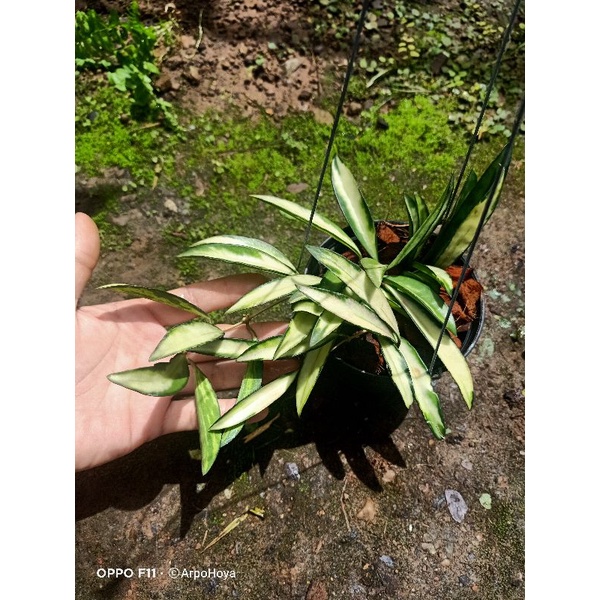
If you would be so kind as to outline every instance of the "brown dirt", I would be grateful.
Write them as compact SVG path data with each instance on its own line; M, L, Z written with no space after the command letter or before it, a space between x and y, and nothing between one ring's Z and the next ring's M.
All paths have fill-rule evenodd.
M401 424L391 418L357 435L334 428L311 429L282 406L272 409L273 426L250 442L229 445L206 479L187 452L198 445L194 432L166 436L115 462L76 475L76 597L82 599L281 599L499 599L524 599L524 220L523 163L513 164L499 207L485 229L472 262L485 289L486 319L483 335L469 359L475 382L474 408L468 412L454 383L445 375L436 384L451 432L443 442L434 441L420 414L413 408ZM287 109L317 110L311 102L325 68L308 50L265 65L266 76L247 80L245 63L268 41L265 32L277 32L277 41L308 37L304 2L280 3L255 0L245 2L218 0L211 2L176 2L188 37L197 35L199 7L203 9L204 38L199 52L182 36L179 55L166 64L173 94L195 108L222 107L231 101L251 112L259 104L279 115ZM126 251L103 253L96 277L102 281L140 281L171 284L177 275L159 271L161 249L155 246L156 217L131 209L127 221L137 240ZM469 508L461 523L452 518L444 492L458 490ZM229 523L247 514L231 532L208 548ZM102 576L107 568L132 569L131 576ZM164 2L141 2L143 10L164 12ZM89 289L84 303L113 300ZM101 1L83 3L98 8L125 3ZM491 508L485 508L479 500L484 492L491 496ZM287 74L285 63L294 58L294 70ZM248 508L264 511L263 517L247 513ZM200 76L196 82L190 67L198 69ZM165 197L155 199L161 207Z

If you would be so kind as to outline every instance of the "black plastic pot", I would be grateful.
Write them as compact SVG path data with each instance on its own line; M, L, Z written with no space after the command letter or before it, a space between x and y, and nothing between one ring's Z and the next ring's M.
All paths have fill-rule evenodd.
M356 434L363 438L389 434L397 428L408 412L399 392L391 377L385 374L374 374L358 368L348 363L340 357L333 354L327 360L312 396L304 410L303 415L305 422L318 421L313 426L320 430L329 430L333 436ZM465 357L474 349L483 329L485 309L483 295L478 302L477 317L466 332L459 334L462 343L461 352ZM415 327L410 339L428 367L433 356L433 349ZM335 240L329 238L320 246L340 252L347 248ZM304 272L311 274L321 274L321 265L311 257ZM446 370L438 358L434 366L432 377L437 379ZM348 227L345 232L352 234Z

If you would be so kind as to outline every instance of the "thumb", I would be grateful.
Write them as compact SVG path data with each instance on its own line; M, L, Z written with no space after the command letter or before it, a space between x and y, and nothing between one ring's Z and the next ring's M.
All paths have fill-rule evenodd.
M99 233L96 224L87 214L79 212L75 214L75 301L78 301L98 261L100 252L100 244Z

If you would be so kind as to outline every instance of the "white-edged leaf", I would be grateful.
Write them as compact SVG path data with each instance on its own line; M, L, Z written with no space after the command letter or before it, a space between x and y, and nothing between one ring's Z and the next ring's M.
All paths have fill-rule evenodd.
M322 311L322 313L318 318L311 332L310 339L310 346L314 347L320 344L324 340L328 338L342 325L343 321L339 316L327 311Z
M378 288L380 287L385 273L387 269L387 266L380 263L376 260L369 257L363 257L359 262L375 286Z
M398 325L394 313L381 289L374 284L364 269L331 250L321 247L307 246L307 249L315 259L325 266L381 318L395 334L399 337Z
M187 351L221 358L236 359L244 352L255 345L255 341L247 339L235 338L220 338L190 349Z
M255 288L243 296L232 306L226 311L227 313L238 312L277 300L297 291L296 283L311 286L321 283L321 276L306 275L293 275L275 279L265 283Z
M451 297L453 293L453 284L451 276L443 269L431 265L427 265L414 261L411 266L420 272L432 277L437 280L441 287L443 287L446 292Z
M310 338L310 334L318 318L314 315L304 312L296 312L290 321L287 329L284 334L280 344L274 356L275 359L290 355L290 352L304 342L309 343Z
M415 399L425 419L436 438L441 439L445 436L446 431L441 410L439 398L432 386L432 381L426 366L413 346L407 340L402 339L399 350L408 367L409 371Z
M414 278L402 275L395 276L386 276L384 280L384 284L392 294L396 291L401 292L410 297L421 305L432 316L442 325L449 311L449 308L436 291L432 290L428 285ZM456 324L451 313L447 325L447 329L457 336Z
M439 358L445 366L457 384L468 407L471 408L474 394L473 382L471 373L467 362L460 350L449 336L444 332L438 352ZM394 297L400 304L431 346L435 349L440 332L440 327L415 301L398 292Z
M398 389L407 408L410 408L413 402L414 396L407 364L397 346L384 337L378 336L378 340L380 344L384 358L393 381Z
M222 330L214 326L199 320L191 320L170 328L166 334L156 347L149 360L154 361L181 352L187 351L190 349L219 338L224 335Z
M281 342L283 335L276 335L254 343L250 348L237 357L237 361L239 362L260 361L273 360L275 353Z
M114 283L101 286L97 289L109 289L127 295L151 300L179 309L189 312L198 316L203 317L208 319L209 317L205 312L195 305L181 297L163 290L134 285L118 283Z
M326 310L336 315L351 324L366 330L383 335L393 340L397 338L396 334L383 320L364 304L339 293L325 291L321 289L302 286L298 286L298 289L307 297L320 305Z
M212 236L196 243L178 256L183 257L203 257L247 266L268 272L284 275L291 275L297 273L296 269L285 255L272 245L258 239L233 235Z
M358 256L360 256L360 250L352 238L337 225L322 215L315 213L313 216L312 225L314 228L329 236L349 248ZM293 202L273 196L263 195L254 195L254 197L275 206L289 215L306 224L309 224L311 210L301 206Z
M108 379L113 383L146 395L159 397L174 395L183 389L189 378L189 367L185 354L176 354L169 362L156 364L152 366L119 372L108 375Z
M239 402L220 418L212 427L212 431L225 429L232 427L244 422L257 414L270 405L283 395L290 387L298 375L298 371L293 371L278 378L265 385Z
M337 156L332 160L332 183L335 194L342 211L355 236L372 258L378 259L375 225L368 206L361 194L354 176Z
M249 361L247 365L237 398L236 403L237 404L246 397L258 390L262 386L263 366L263 361ZM228 444L239 434L243 427L243 423L232 428L223 430L220 445L222 447Z
M301 368L299 372L296 390L296 406L299 417L308 399L321 372L333 345L333 340L322 347L309 351L304 358Z
M201 450L201 465L203 476L207 473L214 463L219 452L222 432L211 431L211 427L220 416L220 409L217 396L209 380L199 368L194 364L193 369L195 377L195 402Z

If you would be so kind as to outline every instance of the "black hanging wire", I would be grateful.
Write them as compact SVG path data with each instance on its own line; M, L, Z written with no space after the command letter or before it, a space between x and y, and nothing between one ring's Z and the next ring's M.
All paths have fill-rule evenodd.
M297 271L301 267L305 249L309 239L313 221L330 157L342 112L350 80L353 72L354 66L360 43L360 39L368 10L370 8L371 0L365 0L359 17L350 55L341 92L333 122L325 155L309 219L305 232L305 237L297 264Z
M464 261L458 281L453 293L442 328L440 332L428 370L429 374L433 373L434 366L445 331L454 305L467 272L473 252L486 219L487 214L495 194L493 192L502 176L506 177L512 154L512 150L524 116L525 101L523 97L516 115L507 147L507 151L503 153L503 158L501 164L502 168L498 170L485 205L473 238L464 256ZM521 0L516 0L509 24L505 30L495 66L487 88L486 93L475 129L473 133L465 159L463 163L457 183L454 189L449 207L452 206L471 153L478 138L479 131L489 99L497 77L502 59L506 51L513 30L515 25Z

